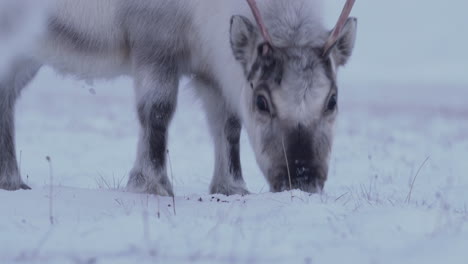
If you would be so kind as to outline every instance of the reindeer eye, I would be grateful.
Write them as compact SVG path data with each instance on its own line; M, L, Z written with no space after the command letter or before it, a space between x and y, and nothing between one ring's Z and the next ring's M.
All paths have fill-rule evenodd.
M335 110L337 106L337 95L335 94L331 96L328 103L327 110L329 112L331 112Z
M262 95L258 95L256 98L256 105L259 111L267 113L270 113L270 111L267 99Z

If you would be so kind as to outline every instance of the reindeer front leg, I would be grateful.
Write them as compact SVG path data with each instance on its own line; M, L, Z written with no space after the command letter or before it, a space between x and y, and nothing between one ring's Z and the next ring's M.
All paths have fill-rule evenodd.
M131 171L127 188L133 191L168 196L173 196L173 191L172 186L168 178L166 166L167 138L168 127L175 111L177 97L179 76L176 66L172 66L168 63L161 65L152 63L151 65L141 64L136 66L135 73L135 85L139 122L140 120L140 132L137 155L134 167Z
M240 142L241 124L239 119L234 115L226 112L222 119L222 128L216 128L217 124L211 124L213 130L214 130L218 133L215 139L215 170L210 189L210 193L219 193L227 195L239 194L241 195L250 194L246 187L242 174L240 158Z
M214 173L210 187L210 193L214 194L217 193L228 195L232 195L237 194L244 195L249 193L246 187L242 174L240 158L240 142L241 124L238 118L224 109L220 109L216 112L211 112L208 119L215 145L215 166Z
M216 86L211 82L204 80L193 80L202 96L207 118L214 144L215 161L213 178L210 187L210 193L214 194L216 193L228 195L240 194L241 195L248 194L249 192L246 187L242 174L240 158L240 142L241 124L239 119L229 108Z

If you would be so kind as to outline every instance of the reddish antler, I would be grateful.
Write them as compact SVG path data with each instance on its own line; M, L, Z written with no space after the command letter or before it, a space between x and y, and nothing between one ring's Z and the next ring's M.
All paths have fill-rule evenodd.
M355 0L347 0L344 7L342 12L337 22L337 23L324 46L324 56L328 52L331 47L335 44L339 37L355 3ZM255 0L247 0L248 3L256 20L257 24L261 31L262 35L267 42L273 47L272 40L264 23L257 5Z
M248 3L251 9L257 23L258 27L259 27L263 37L264 37L265 41L272 46L273 46L271 38L266 27L264 23L257 5L255 0L247 0Z
M355 0L347 0L340 16L337 23L329 37L324 47L324 55L328 52L331 47L335 44L338 39L345 24L350 14L355 2Z

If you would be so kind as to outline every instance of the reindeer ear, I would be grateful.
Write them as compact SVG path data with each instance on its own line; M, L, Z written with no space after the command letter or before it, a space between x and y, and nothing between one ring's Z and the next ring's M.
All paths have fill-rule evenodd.
M242 16L234 16L231 18L230 37L230 41L232 50L235 58L245 66L247 64L255 49L255 45L257 37L257 31L253 24L246 17Z
M339 37L335 43L330 50L330 52L338 66L342 66L345 65L351 56L353 51L356 37L357 27L357 19L352 17L347 19L346 23Z

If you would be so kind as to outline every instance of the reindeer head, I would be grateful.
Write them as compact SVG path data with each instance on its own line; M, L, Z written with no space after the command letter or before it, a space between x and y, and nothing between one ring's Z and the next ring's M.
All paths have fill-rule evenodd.
M245 80L250 87L243 90L242 107L242 117L258 163L269 183L271 191L283 191L291 188L311 192L315 192L322 189L327 178L329 160L333 139L333 129L338 109L338 91L336 83L336 68L345 64L351 55L354 45L357 23L355 18L349 18L345 15L344 23L338 24L333 33L322 29L316 36L322 36L321 40L314 41L309 45L274 45L255 5L251 6L257 20L257 26L244 16L234 16L231 21L230 40L235 59L241 64L245 73ZM248 0L250 4L255 2Z

